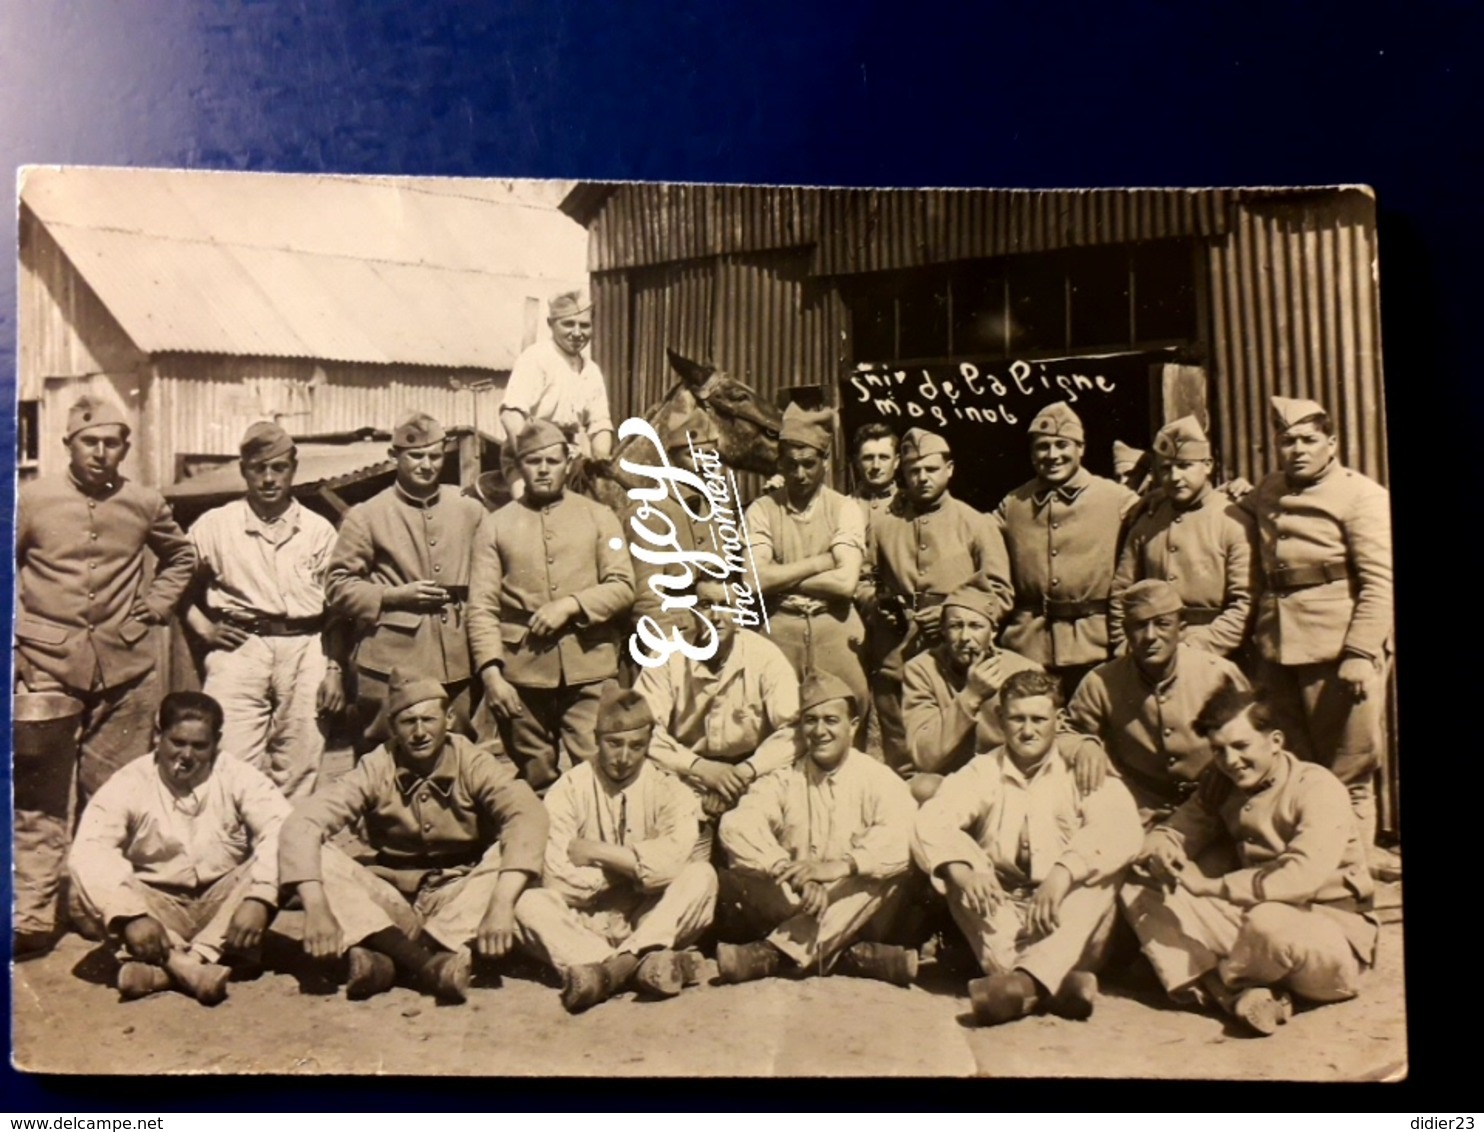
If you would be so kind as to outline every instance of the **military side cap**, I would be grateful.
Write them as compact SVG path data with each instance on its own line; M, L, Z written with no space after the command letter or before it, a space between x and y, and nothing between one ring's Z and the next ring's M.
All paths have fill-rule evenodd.
M804 676L800 686L800 712L824 703L838 699L844 699L850 703L852 714L858 713L860 706L850 688L843 680L831 673L818 669L808 669Z
M567 443L567 436L560 427L544 419L536 418L528 421L517 436L515 452L517 458L550 446Z
M114 425L123 426L123 434L127 438L131 430L121 407L108 399L91 395L82 395L73 405L69 411L64 439L69 440L79 432L91 428Z
M240 453L242 461L264 461L293 453L296 449L293 440L282 427L272 422L258 422L249 426L242 439L240 446Z
M1183 610L1184 606L1179 594L1171 584L1161 579L1146 579L1133 584L1123 594L1125 620L1129 622L1143 622L1158 616Z
M920 459L937 453L951 459L952 454L948 442L941 436L923 428L912 428L907 431L902 440L900 454L903 466Z
M1168 424L1161 429L1155 438L1154 449L1159 456L1167 460L1184 459L1207 459L1211 457L1211 447L1208 439L1198 420L1193 416L1185 416Z
M595 729L596 733L607 734L634 730L653 725L655 720L648 702L643 695L632 689L623 689L614 681L608 681L601 690Z
M672 411L663 422L661 438L667 452L692 446L713 443L719 438L714 420L698 406L694 406L689 412L680 410Z
M549 319L555 319L574 316L591 310L592 304L588 291L581 289L560 291L549 299Z
M806 445L827 454L831 449L835 416L832 409L806 410L792 401L785 410L779 438L780 442Z
M1064 402L1058 401L1047 405L1035 415L1028 429L1032 437L1044 435L1069 439L1081 442L1086 440L1082 421L1072 409Z
M1316 417L1328 417L1327 412L1321 404L1311 400L1272 396L1270 400L1274 423L1282 433Z
M419 448L442 442L446 436L445 429L439 421L424 412L414 411L405 416L396 426L393 433L393 446L399 448Z
M389 678L388 696L385 709L387 721L393 720L401 712L411 706L435 699L446 700L447 694L443 684L434 678L395 668Z
M997 620L996 600L988 591L972 586L963 586L946 597L942 603L945 608L952 606L972 611L984 617L993 625Z
M1133 447L1119 440L1115 440L1112 447L1113 457L1113 468L1116 474L1121 474L1131 471L1144 455L1144 451Z

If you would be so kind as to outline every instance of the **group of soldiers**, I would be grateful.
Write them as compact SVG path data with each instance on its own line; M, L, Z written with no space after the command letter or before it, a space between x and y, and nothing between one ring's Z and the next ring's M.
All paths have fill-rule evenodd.
M395 483L331 525L293 497L298 449L278 424L253 424L239 448L246 495L180 530L161 496L120 476L130 426L108 400L82 397L67 418L68 474L25 485L18 510L17 692L65 694L81 711L79 754L16 768L16 955L45 953L66 923L120 948L118 989L128 999L176 987L207 1003L224 998L232 966L253 963L281 900L302 904L304 953L337 968L351 999L406 985L462 1002L478 967L520 949L557 971L566 1008L581 1011L626 990L667 998L700 981L705 943L725 984L780 974L848 974L910 984L935 916L944 907L985 973L968 988L980 1021L995 1024L1041 1010L1085 1019L1120 911L1173 996L1223 1008L1261 1034L1287 1018L1291 993L1319 1002L1354 996L1377 943L1367 861L1392 621L1387 493L1338 461L1331 417L1315 402L1273 399L1281 467L1245 495L1213 485L1211 445L1193 417L1172 422L1155 439L1155 488L1144 496L1083 468L1083 424L1065 403L1049 405L1029 425L1033 477L987 516L950 495L954 458L942 436L869 424L853 438L856 498L828 487L834 415L789 406L779 436L780 483L746 508L747 549L767 612L766 633L736 623L722 582L704 575L682 595L630 536L663 525L683 553L715 550L699 477L619 515L567 487L577 448L605 460L614 437L601 374L583 354L592 320L583 295L553 299L550 339L521 356L501 413L515 498L499 507L441 482L445 430L426 413L409 413L392 432ZM205 651L204 690L160 692L150 632L177 613ZM700 409L659 422L668 461L692 472L715 427ZM319 780L327 727L348 717L358 760L346 775ZM624 642L637 624L680 646L650 666L628 661Z

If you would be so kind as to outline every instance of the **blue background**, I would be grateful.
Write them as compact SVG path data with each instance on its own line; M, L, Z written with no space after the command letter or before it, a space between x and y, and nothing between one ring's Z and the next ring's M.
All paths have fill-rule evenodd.
M1409 748L1403 818L1407 834L1413 1088L1363 1094L1326 1090L1322 1105L1441 1105L1442 1057L1453 999L1458 990L1431 951L1457 930L1441 920L1450 894L1424 881L1432 870L1478 872L1478 847L1452 838L1471 799L1448 781L1478 760L1466 737L1477 732L1440 698L1479 663L1454 636L1448 668L1425 661L1430 625L1411 576L1430 578L1434 595L1458 594L1443 623L1470 617L1468 551L1423 555L1422 547L1459 542L1459 525L1478 515L1479 468L1468 452L1484 394L1469 354L1479 258L1480 24L1477 5L1425 3L1380 7L1248 3L1016 4L694 2L306 3L61 2L0 1L0 165L87 163L284 171L907 185L1072 186L1369 183L1379 194L1383 321L1402 598L1402 721ZM809 1092L679 1083L655 1087L425 1084L231 1081L73 1082L7 1074L0 1109L45 1112L210 1109L717 1105L1030 1105L1307 1105L1295 1091L1096 1088L932 1086L930 1092L812 1086ZM15 275L0 270L0 379L13 379ZM0 451L13 458L13 419L1 413ZM12 538L8 499L0 539Z

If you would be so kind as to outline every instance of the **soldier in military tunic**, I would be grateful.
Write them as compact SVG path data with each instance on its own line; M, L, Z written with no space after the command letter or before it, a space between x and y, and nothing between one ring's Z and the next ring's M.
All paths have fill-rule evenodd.
M1257 518L1263 583L1254 634L1261 660L1255 678L1266 690L1290 749L1300 757L1327 766L1346 785L1367 844L1375 834L1376 812L1373 777L1380 760L1386 675L1392 651L1393 583L1389 493L1373 480L1337 461L1338 440L1326 409L1314 401L1275 397L1271 398L1282 469L1266 476L1242 502Z
M1031 455L1037 476L1005 497L995 512L1009 553L1015 605L1002 634L1002 645L1041 664L1060 677L1068 698L1088 670L1111 657L1108 612L1123 523L1140 498L1130 489L1086 471L1082 463L1086 435L1081 421L1065 402L1055 402L1042 409L1030 423Z
M1110 612L1110 628L1115 648L1123 646L1123 593L1137 581L1158 578L1172 585L1182 601L1183 643L1223 656L1232 656L1247 638L1255 589L1255 531L1251 517L1210 483L1213 464L1210 443L1195 417L1183 417L1163 427L1153 445L1159 460L1160 494L1148 503L1132 524L1118 560Z

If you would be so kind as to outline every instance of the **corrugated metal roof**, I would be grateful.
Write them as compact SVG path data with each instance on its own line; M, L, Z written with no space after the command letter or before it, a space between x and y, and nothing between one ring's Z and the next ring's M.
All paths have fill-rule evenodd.
M414 181L111 169L44 169L27 170L21 197L136 344L147 353L184 352L508 370L530 335L532 303L544 315L544 301L553 291L585 282L586 232L548 203L556 197L552 184L441 181L425 186Z
M335 445L298 444L298 467L294 485L296 492L323 485L333 488L372 475L392 470L394 462L387 456L387 441L369 441ZM245 494L246 488L236 460L209 471L196 475L163 489L163 494L170 500L201 499L212 497L233 497Z

